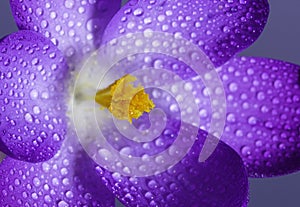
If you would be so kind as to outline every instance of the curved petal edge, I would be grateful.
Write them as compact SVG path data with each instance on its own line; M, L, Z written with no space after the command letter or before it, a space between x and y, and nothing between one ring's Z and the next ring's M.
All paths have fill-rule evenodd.
M0 100L1 104L0 113L0 150L14 158L31 162L38 162L50 159L57 151L60 147L67 129L67 119L66 114L67 108L65 99L68 91L68 67L62 54L52 42L36 32L28 31L23 30L12 34L2 39L0 43Z
M105 42L117 37L131 33L148 31L150 30L171 33L177 37L181 37L190 40L201 48L216 66L222 65L237 53L251 45L260 35L267 21L269 10L268 0L252 0L242 1L236 0L228 1L216 0L218 1L195 0L188 1L174 0L135 0L129 2L117 12L107 27L103 37Z
M300 76L300 66L290 63L266 58L236 57L231 60L219 69L219 73L224 83L224 88L227 95L227 103L228 109L226 126L223 135L222 140L232 147L239 153L243 160L251 177L277 176L297 171L300 169L300 84L299 80Z
M69 135L62 147L54 157L48 161L41 163L30 163L7 158L0 164L0 201L2 206L57 206L61 207L69 206L114 207L114 195L102 184L101 179L96 173L95 169L95 165L82 149L76 139L76 135Z

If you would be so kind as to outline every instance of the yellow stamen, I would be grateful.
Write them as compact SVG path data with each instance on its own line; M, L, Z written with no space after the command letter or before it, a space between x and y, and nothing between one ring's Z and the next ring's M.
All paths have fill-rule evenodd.
M103 107L108 109L113 115L115 118L123 120L127 120L132 124L132 118L137 119L145 112L150 112L155 106L155 105L147 93L145 93L143 86L138 85L136 88L132 83L138 79L131 75L125 75L106 88L102 89L97 92L95 97L95 101Z

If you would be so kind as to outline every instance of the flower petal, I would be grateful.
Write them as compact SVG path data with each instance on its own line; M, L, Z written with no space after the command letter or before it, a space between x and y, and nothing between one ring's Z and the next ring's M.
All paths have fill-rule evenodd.
M0 164L0 201L2 206L89 206L93 206L114 207L114 197L101 182L101 178L97 175L92 160L87 156L78 143L75 136L70 135L63 144L61 149L51 160L41 163L29 163L7 158Z
M226 122L225 130L221 139L237 151L243 158L248 170L250 176L254 177L273 176L289 173L299 170L299 127L299 107L299 66L276 60L261 58L235 58L229 62L223 67L218 69L227 95L227 100L228 114L224 118ZM171 91L175 91L174 97L181 97L191 103L195 100L199 105L200 128L208 131L212 126L212 102L204 84L200 81L194 81L192 77L196 75L188 66L183 63L170 58L166 58L161 54L141 54L136 56L132 56L120 63L122 69L126 74L133 70L152 68L155 72L153 80L143 75L146 82L153 81L158 83L158 86L171 83L167 75L160 75L158 70L167 69L179 75L183 78L185 83L176 87L171 87ZM149 151L159 152L170 145L173 140L163 139L164 144L161 149L155 151L155 144L150 145ZM189 107L183 108L178 107L189 117L194 114ZM169 104L164 111L169 112L173 108L171 103L162 98L162 101ZM188 92L193 93L196 97L185 97ZM223 90L216 89L213 93L219 93ZM117 70L112 70L114 74L118 74ZM210 76L203 76L209 80ZM153 101L158 105L157 100ZM129 62L124 65L124 61ZM156 92L153 96L158 96Z
M97 71L105 69L97 67L101 55L97 54L87 62L78 77L78 81L75 87L76 94L90 94L94 94L94 88L104 88L102 84L111 83L107 80L116 80L126 74L134 75L137 79L136 85L142 85L156 105L156 109L135 121L130 125L126 121L113 119L111 114L106 110L100 110L98 105L87 99L74 99L72 119L82 145L91 157L101 166L105 167L106 171L98 167L99 173L104 176L106 184L110 190L116 194L127 206L239 206L246 206L248 188L247 179L247 174L241 159L236 152L223 143L219 144L213 154L204 162L199 162L199 155L203 145L207 140L207 133L200 132L196 142L198 128L186 123L199 122L195 101L189 85L184 84L186 78L196 75L195 71L185 69L187 67L173 68L172 61L179 61L175 57L171 58L167 55L160 54L144 54L128 52L123 48L122 52L129 57L114 62L113 66L101 77L97 76ZM116 57L117 43L124 45L134 45L129 39L135 41L133 35L126 40L117 40L108 49L104 51L107 62L104 64L111 65L109 60L111 56ZM153 51L147 44L152 44L152 38L140 46L147 51ZM167 68L158 69L151 67L151 63L158 67L162 63L166 63ZM205 71L205 66L212 66L207 64L199 66ZM211 137L210 141L219 142L215 138ZM154 40L162 40L153 34ZM174 45L181 45L171 40ZM210 72L210 80L214 80ZM151 60L152 56L155 60Z
M124 176L116 172L111 173L100 168L98 168L100 174L104 176L107 187L113 191L123 204L127 206L176 206L180 207L193 206L218 206L235 207L246 206L247 202L248 185L247 174L240 157L228 146L221 142L209 159L204 162L198 162L199 154L204 141L207 136L207 132L199 131L198 139L194 144L190 151L179 163L163 172L158 174L145 177ZM186 138L189 138L189 130L193 130L191 125L181 123L184 125L183 130ZM175 126L172 130L176 131L178 130Z
M135 32L143 32L149 29L157 31L172 33L177 37L181 36L184 38L189 39L195 44L202 48L204 52L208 55L215 66L219 66L223 64L235 54L251 45L258 37L265 26L269 11L267 0L255 0L241 1L237 0L231 1L215 1L193 0L189 1L173 0L159 0L155 1L145 0L134 0L127 3L113 18L109 24L104 35L104 40L110 40L119 36Z
M121 0L97 0L81 1L67 0L51 1L47 0L33 1L11 0L11 6L14 17L18 27L21 29L30 29L41 33L52 40L64 54L67 57L68 63L74 65L79 62L86 53L93 50L99 46L104 29L114 14L121 7Z
M1 108L0 115L1 119L0 126L0 150L14 158L34 162L43 161L49 159L54 155L61 145L67 126L67 121L65 116L66 110L65 102L68 77L66 73L68 68L61 52L54 46L52 42L41 35L31 31L20 31L4 38L0 43L0 94Z
M235 149L242 157L251 177L256 177L273 176L280 175L296 171L300 169L300 85L299 81L300 67L296 65L277 60L262 58L255 58L237 57L225 64L220 70L220 75L224 83L225 90L227 93L227 104L228 108L227 121L222 140Z
M168 167L180 161L192 145L194 141L184 143L186 140L183 133L168 134L168 129L164 135L164 124L168 122L170 116L183 122L196 126L195 138L198 131L199 121L197 102L189 84L185 85L185 79L200 73L195 79L201 80L201 75L211 83L209 87L213 90L218 89L218 84L222 90L222 82L216 80L219 76L208 59L199 48L188 41L175 39L171 34L154 33L145 35L141 32L134 35L128 35L109 44L103 50L101 46L99 53L93 55L84 65L77 79L74 92L75 94L72 107L74 124L82 145L93 159L102 166L109 166L114 171L123 169L117 160L125 161L130 173L125 168L125 173L137 176L143 176L160 171L164 172ZM104 88L127 73L137 77L137 85L141 85L147 89L150 88L150 93L157 110L163 109L159 115L155 114L155 123L146 124L140 128L123 124L117 125L122 121L112 119L111 114L106 110L99 110L99 106L90 97L96 94L98 89ZM162 165L151 167L145 163L147 173L138 169L143 163L142 156L139 152L150 155L155 152L157 156L167 157ZM213 103L213 109L220 107L221 111L215 109L216 119L223 117L224 122L226 117L224 104L225 100L225 95ZM155 66L167 59L168 68L157 69L147 66L148 61L152 59L146 57L158 52L157 60ZM173 141L180 148L178 155L168 155L167 146ZM177 68L168 62L169 58L176 63L180 59L193 67L195 71L185 67ZM138 142L141 150L136 153L132 148L122 141ZM145 59L139 59L146 63L144 67L134 61L137 54L146 55ZM224 126L217 120L214 124L222 130ZM209 153L200 154L201 161L206 159ZM128 60L130 64L123 64L121 60ZM162 41L165 47L157 47ZM110 132L113 124L118 126ZM156 93L151 90L157 88ZM125 102L124 111L127 108ZM213 148L209 143L209 149ZM164 152L160 153L161 148ZM129 136L126 134L134 134Z

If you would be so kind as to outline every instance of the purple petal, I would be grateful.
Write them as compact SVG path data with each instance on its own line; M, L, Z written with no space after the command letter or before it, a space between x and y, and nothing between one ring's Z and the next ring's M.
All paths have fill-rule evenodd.
M75 100L73 107L74 123L81 143L93 159L107 170L98 167L99 173L103 175L108 188L117 195L120 200L128 206L226 206L245 206L247 202L247 174L241 159L236 152L223 143L219 144L214 154L204 162L198 162L200 151L207 137L207 133L199 132L199 140L195 141L199 129L185 122L191 123L188 117L197 117L191 120L197 122L199 118L193 108L187 107L193 105L193 97L186 97L185 93L190 95L190 86L184 87L184 77L185 71L190 78L196 72L187 72L186 67L172 68L172 61L178 62L175 58L168 59L169 56L156 53L154 57L156 61L152 60L152 54L129 55L131 56L118 62L105 74L109 80L117 76L121 76L125 73L129 73L137 77L138 83L144 86L156 105L156 109L164 112L159 115L154 110L148 115L134 121L132 125L126 125L119 120L114 120L106 110L100 110L98 105L94 105L88 100ZM98 87L102 88L96 75L98 62L93 59L90 63L86 63L86 70L82 70L78 79L78 85L84 84L87 79L92 88L95 82ZM159 67L159 62L167 64L169 70L161 70L149 67L149 63ZM104 53L114 56L117 47L112 47ZM128 41L117 41L125 43L122 45L133 45ZM127 131L134 132L133 136L127 136ZM85 90L78 87L79 94ZM149 48L145 42L143 48ZM166 124L162 131L160 126ZM101 55L95 56L97 61ZM215 142L219 141L212 137ZM186 105L184 100L188 100ZM130 40L134 39L131 35Z
M299 104L300 90L299 74L300 67L292 64L279 61L261 58L235 58L222 67L218 69L222 80L227 97L227 109L226 126L223 133L222 140L236 150L244 160L251 177L274 176L294 172L299 170L300 163L299 159L300 117L300 102ZM209 130L211 127L212 113L211 106L212 101L208 95L204 84L200 81L193 81L192 77L196 75L188 66L183 63L170 58L167 58L162 55L149 55L141 54L126 61L129 63L123 64L122 69L126 71L142 68L167 69L179 75L184 78L185 84L177 84L177 93L182 94L192 102L191 97L187 97L188 92L195 94L195 99L199 105L199 109L200 125L201 129ZM188 113L189 108L179 109L184 110L190 116L195 113ZM170 140L164 138L164 143L168 146ZM169 81L167 78L162 81L158 81L165 83ZM170 105L165 108L167 112L171 103L165 101ZM165 77L158 75L155 80L160 80L159 77ZM152 152L156 151L151 148ZM216 89L215 93L219 93Z
M197 122L199 118L194 108L190 108L194 99L191 100L185 97L184 90L188 94L189 87L184 87L184 70L190 76L195 73L187 72L185 67L173 71L165 70L156 70L152 67L147 67L149 58L138 56L126 51L125 47L135 44L128 40L135 40L131 35L126 41L119 40L110 45L109 49L104 51L108 58L104 65L111 65L110 60L111 56L115 57L113 67L104 74L108 77L102 79L104 84L117 76L121 76L125 73L133 74L140 84L144 86L154 100L157 109L164 113L156 114L154 110L149 114L149 120L145 122L146 117L142 117L142 120L137 120L130 126L126 125L119 120L114 120L106 110L100 110L98 105L94 105L90 100L75 100L73 106L73 118L75 127L82 145L96 162L107 169L98 168L100 174L104 175L108 187L125 203L129 206L229 206L241 206L246 204L247 198L247 175L242 161L236 152L223 143L219 144L214 154L204 162L199 162L199 155L207 134L203 132L199 134L199 140L195 141L198 131L198 127L192 127L189 117L197 117L193 121ZM78 94L85 94L96 82L96 87L103 88L99 82L101 82L95 74L99 71L97 60L104 57L100 53L92 58L90 63L86 63L78 78L77 86L83 86L88 79L90 88L80 87L75 87ZM119 61L116 44L121 42L124 47L121 51L130 56ZM152 51L146 43L153 44L151 40L141 44L144 50ZM168 58L169 56L159 54L154 57L160 58L157 63L162 59ZM167 124L162 131L159 125ZM132 136L127 136L128 132L134 132ZM171 69L173 64L167 62ZM154 36L154 40L162 40ZM175 41L170 41L173 43L179 46ZM204 66L208 67L206 60ZM170 59L176 62L175 58Z
M91 206L114 207L114 197L101 182L101 178L96 173L94 164L81 148L76 139L76 135L70 135L63 144L62 148L51 160L41 163L29 163L7 158L0 164L0 200L1 206L23 206L27 207L32 206Z
M98 168L100 174L104 175L107 187L113 191L123 204L127 206L154 206L167 207L176 206L180 207L193 206L214 206L235 207L246 206L247 200L248 187L247 174L240 157L228 146L221 142L216 149L210 158L201 164L198 160L200 151L207 134L207 133L199 130L198 139L194 144L190 151L179 163L163 172L155 175L144 177L130 177L124 176L116 172L112 173ZM184 124L183 131L188 138L192 126ZM171 130L178 131L176 127Z
M0 94L1 108L0 115L1 119L0 126L0 150L14 158L34 162L43 161L49 159L54 155L61 145L67 126L66 109L65 102L68 78L66 73L68 68L61 52L54 46L52 42L41 35L31 31L20 31L3 38L0 44Z
M235 54L251 45L258 37L261 33L266 23L269 11L268 1L264 0L254 0L214 1L194 0L190 1L172 0L159 0L155 1L149 0L133 0L126 4L113 18L109 24L104 35L104 40L109 40L129 33L140 32L150 29L157 31L172 33L177 37L181 36L192 41L194 44L199 45L210 58L215 65L219 66L223 64Z
M68 62L75 65L77 63L82 59L82 56L98 47L100 43L104 29L116 11L121 7L121 0L97 0L81 1L67 0L55 1L45 0L33 1L11 0L11 6L14 17L17 24L20 29L27 29L36 31L41 33L52 40L64 54L67 58Z
M234 58L220 69L220 75L224 83L224 86L227 93L227 103L228 111L226 125L222 140L235 149L241 156L244 161L250 175L254 177L274 176L288 173L300 170L300 85L299 81L300 67L296 65L277 60L262 58L243 58Z

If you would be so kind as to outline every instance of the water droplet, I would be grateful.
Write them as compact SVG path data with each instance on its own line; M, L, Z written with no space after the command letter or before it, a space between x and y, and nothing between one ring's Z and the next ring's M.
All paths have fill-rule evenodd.
M223 29L224 34L225 33L229 33L230 32L230 28L228 26L224 26Z
M78 13L83 14L85 12L85 8L83 7L79 7L78 9Z
M170 190L173 191L177 191L179 189L177 185L175 184L177 183L171 183L170 186Z
M52 198L48 195L45 195L44 199L46 203L51 203L52 202Z
M265 95L264 92L258 92L257 95L257 99L261 101L265 99Z
M43 92L41 97L44 99L48 99L49 97L49 93L47 92Z
M66 195L67 198L71 199L75 196L74 195L72 191L67 191L65 195Z
M178 112L179 110L178 105L176 104L171 104L170 107L170 111L173 112Z
M36 199L37 201L38 197L37 193L32 193L31 196L35 201Z
M13 77L12 72L8 72L6 75L7 80L8 79L11 79Z
M26 121L26 122L31 123L33 122L33 118L31 114L30 113L26 113L24 117Z
M33 109L33 113L36 114L40 114L41 110L40 109L38 106L34 106Z
M105 149L100 149L98 152L99 155L106 161L110 160L112 156L111 152Z
M100 28L101 22L99 18L91 18L93 19L89 19L86 24L86 27L88 31L93 32L98 31Z
M154 189L158 187L158 186L155 180L151 180L148 182L148 186L150 189Z
M43 14L43 9L38 7L36 10L36 15L38 16L42 16Z
M32 91L31 89L30 95L31 99L37 99L38 97L38 91L34 89Z
M262 147L263 146L263 142L260 140L256 140L255 142L255 146L258 147Z
M280 103L280 100L276 97L272 99L272 103L276 105Z
M274 87L277 89L282 87L282 82L280 80L276 80L274 83Z
M153 194L150 192L146 192L145 195L146 198L149 199L153 199Z
M248 122L250 125L254 125L258 122L257 121L255 117L252 116L248 118Z
M186 91L190 91L194 88L193 87L192 83L188 82L184 84L184 88Z
M151 17L148 17L143 20L145 24L150 24L152 21Z
M241 146L241 151L242 155L247 156L249 156L251 153L251 148L247 146L243 146L242 148Z
M65 176L66 174L67 176L68 172L67 168L62 168L60 171L61 175Z
M50 17L51 19L55 19L57 17L57 13L53 11L51 12L50 13Z
M33 180L33 184L37 187L38 187L42 184L41 183L38 177L34 177Z
M59 182L58 178L54 177L52 180L52 184L55 186L59 186Z
M271 129L273 128L273 123L271 121L267 121L266 123L265 121L265 127Z
M168 10L165 12L167 16L169 16L173 15L173 14L172 10Z
M236 92L238 89L238 87L236 83L230 83L229 86L229 90L232 92Z
M15 179L14 184L17 186L19 186L21 183L19 179Z
M68 203L64 201L61 201L58 203L58 207L69 207Z
M43 164L42 162L42 168L45 173L48 173L50 169L50 165L49 164L44 162Z
M49 54L49 58L54 59L56 56L56 54L57 53L53 52ZM56 27L59 26L58 24ZM60 26L60 28L61 28L61 27Z
M70 185L70 182L68 178L64 178L62 181L62 183L65 187L66 186Z
M243 135L243 131L239 129L237 131L236 129L235 135L238 137L242 137Z
M65 3L64 4L66 8L71 9L73 8L75 3L74 0L65 0Z
M140 16L143 15L143 11L144 12L142 8L136 8L138 9L134 10L133 14L136 16Z
M269 151L265 151L263 154L264 157L267 158L271 158L272 155L271 154Z
M227 116L227 121L231 123L235 123L236 121L235 115L231 113L230 112Z
M166 18L165 15L159 15L157 18L157 19L159 22L163 22L165 19Z
M41 27L43 28L47 28L48 26L48 21L44 20L42 20L41 23Z
M60 135L59 135L56 133L54 133L53 136L53 140L56 141L60 141L61 139Z

